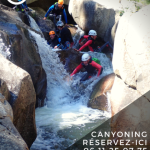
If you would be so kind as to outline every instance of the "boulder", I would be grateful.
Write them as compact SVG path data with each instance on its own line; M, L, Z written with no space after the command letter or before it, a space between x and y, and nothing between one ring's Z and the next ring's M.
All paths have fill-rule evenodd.
M124 83L126 83L129 87L133 88L141 93L141 95L146 93L150 89L149 86L144 86L150 84L149 74L150 70L149 66L150 62L150 56L149 52L150 48L150 39L149 41L150 35L149 37L150 30L148 26L147 21L150 15L150 6L147 6L143 8L138 12L133 14L128 13L124 14L119 23L116 35L114 48L115 48L113 59L113 68L116 75L120 76ZM140 18L141 20L138 19Z
M113 118L112 116L111 120L111 131L114 132L123 132L121 133L128 132L138 132L142 133L144 130L147 134L148 133L150 132L150 130L148 126L150 125L149 115L150 111L150 92L147 93L141 97L141 94L136 90L131 88L130 89L128 85L124 83L122 79L121 79L116 76L115 79L113 87L111 93L111 108ZM124 136L120 138L119 138L116 136L114 136L113 139L122 140L130 139L131 143L134 143L135 140L139 140L143 137L135 137L130 136L129 138ZM150 145L150 139L149 133L148 135L145 139L146 141L147 139L147 145ZM132 144L130 145L135 145L136 147L136 144Z
M112 86L111 99L112 114L113 116L111 126L113 131L113 129L124 131L138 131L147 130L148 134L150 131L148 127L150 122L149 117L150 109L150 92L149 94L150 86L150 80L149 76L150 70L149 65L150 67L150 29L147 21L149 20L150 16L150 5L142 8L139 12L133 13L125 13L120 20L118 26L116 34L114 47L113 66L114 71L116 75L113 87ZM148 145L150 145L150 139L148 136Z
M36 133L35 116L35 110L36 96L34 88L31 77L28 73L19 67L15 65L6 59L0 54L0 78L5 81L7 85L9 90L11 93L11 97L9 101L13 109L14 118L13 122L15 126L29 147L31 146L36 137Z
M42 66L42 64L40 56L37 49L36 44L29 32L29 30L33 31L39 34L43 37L43 35L39 32L30 27L30 20L27 15L26 15L22 13L18 13L12 10L12 9L5 6L1 5L0 14L0 35L2 40L3 46L4 47L2 52L4 56L8 52L10 51L10 55L7 58L15 64L20 67L27 71L31 76L35 88L36 94L37 102L36 106L43 106L44 105L44 101L46 94L47 83L46 74ZM40 104L38 105L38 101L40 101ZM7 52L6 53L6 48L7 50Z
M82 54L78 52L73 49L69 49L71 50L66 50L58 52L58 56L59 56L61 62L65 65L65 70L66 68L67 72L72 73L72 72L81 62L81 58Z
M99 96L93 99L90 99L88 103L88 107L90 107L94 109L97 109L105 111L109 111L108 100L107 101L107 96L102 94L102 95Z
M82 1L75 0L71 0L73 1L69 1L69 12L72 16L74 20L79 26L80 28L88 33L89 30L93 29L97 31L98 35L98 37L102 38L105 42L109 41L111 44L112 45L114 44L114 40L117 27L118 21L123 13L126 12L135 12L138 10L137 9L134 2L126 0L119 1L119 0L94 0L93 1L89 0L80 0Z
M108 8L94 1L86 0L85 0L77 1L79 0L69 1L69 12L72 16L77 24L78 24L81 29L87 32L92 29L96 30L98 34L98 36L102 38L105 42L110 41L111 37L111 30L113 26L115 23L115 17L116 13L114 9L110 8Z
M115 76L115 74L113 73L104 77L94 86L93 91L91 94L90 99L88 103L88 107L90 107L96 109L107 111L109 111L108 101L107 96L107 92L109 92L110 94L111 88L112 88Z
M29 150L26 144L23 140L22 138L14 126L11 119L12 119L12 114L13 114L11 106L9 104L5 98L1 93L0 95L0 148L1 150L5 149L22 150Z
M104 77L94 86L93 91L91 94L90 99L93 99L103 94L105 94L109 91L110 91L112 87L114 82L115 74L113 73L111 74L110 74Z
M113 116L119 112L127 106L133 102L141 96L138 92L138 91L128 87L129 86L125 84L122 79L121 79L116 76L114 82L114 84L111 91L111 106L112 116Z

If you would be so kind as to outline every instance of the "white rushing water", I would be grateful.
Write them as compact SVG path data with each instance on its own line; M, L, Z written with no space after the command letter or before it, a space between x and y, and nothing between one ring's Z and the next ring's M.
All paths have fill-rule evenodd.
M33 18L29 15L28 14L29 24L30 22L30 27L39 32L43 35L42 31L41 30Z
M1 36L2 36L0 33L0 54L2 54L5 58L10 59L11 56L10 49L11 46L9 46L7 47L4 42Z
M41 108L36 108L36 122L38 134L37 138L33 144L30 150L37 150L42 149L40 150L62 149L62 150L66 148L78 139L84 136L90 131L98 126L108 118L111 117L109 113L93 109L87 107L87 103L91 92L93 87L98 80L103 77L113 72L111 64L109 59L103 54L98 53L96 54L88 52L93 56L101 58L101 63L104 68L104 70L100 78L94 81L91 79L85 82L84 85L78 85L79 77L85 73L78 73L73 80L65 81L66 77L69 77L69 74L65 71L64 66L60 61L56 52L53 52L50 47L44 39L39 35L32 31L28 31L30 32L32 39L36 41L38 47L38 51L41 57L42 61L43 68L45 69L47 76L47 82L48 86L47 87L46 106Z

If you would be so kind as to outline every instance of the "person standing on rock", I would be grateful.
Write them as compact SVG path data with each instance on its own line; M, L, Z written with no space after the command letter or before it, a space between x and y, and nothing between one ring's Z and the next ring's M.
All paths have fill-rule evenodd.
M57 35L56 35L54 31L50 31L49 33L50 37L50 41L49 39L48 44L53 48L61 46L60 45L60 40Z
M26 3L26 1L20 5L14 7L13 9L16 9L17 11L26 12L24 11L29 11L29 9ZM23 0L18 0L18 2L19 2Z
M79 72L82 68L86 68L84 69L88 72L80 79L80 81L84 81L87 80L93 76L97 74L97 77L101 75L103 70L102 66L97 63L96 62L92 60L92 58L88 53L84 53L82 56L81 61L82 61L75 69L71 74L70 76L72 76ZM98 70L98 74L97 72Z
M50 7L45 15L46 16L42 19L46 20L47 17L50 12L49 18L50 16L50 20L51 18L54 23L56 28L56 18L60 17L58 16L61 15L63 13L65 20L66 26L67 24L67 17L65 9L63 4L64 4L63 0L58 0L58 2L51 6Z
M95 44L97 36L97 32L94 30L90 30L88 34L89 35L85 35L81 37L79 41L79 45L81 45L80 49L79 50L75 49L76 51L80 51L87 47L88 45L89 50L93 52L94 52L94 49L96 49L96 45ZM84 39L86 39L87 42L85 44L81 41Z
M65 26L64 27L64 23L62 21L58 21L56 25L57 25L57 27L60 31L61 44L62 45L58 47L61 49L65 49L72 48L73 44L74 44L71 34L70 30ZM57 47L58 46L54 47L57 48Z

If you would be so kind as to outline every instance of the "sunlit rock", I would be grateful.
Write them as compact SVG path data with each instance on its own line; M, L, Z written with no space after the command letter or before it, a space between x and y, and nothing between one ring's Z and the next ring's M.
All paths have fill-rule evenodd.
M11 92L11 98L9 101L13 109L14 118L13 122L15 126L21 135L22 137L26 142L29 147L30 147L33 141L35 140L36 136L35 116L35 108L36 96L33 84L31 78L31 76L25 71L19 67L15 65L6 59L0 54L0 78L4 80L6 83L10 92Z
M144 7L136 13L127 13L123 15L119 22L118 27L116 34L114 48L113 67L116 75L113 87L112 86L111 99L112 115L115 116L112 120L112 124L111 125L113 130L118 131L140 131L145 130L150 133L149 127L148 129L149 124L150 102L150 92L149 94L150 86L150 55L150 30L149 26L150 10L150 4L149 6ZM148 135L148 146L150 143L150 138Z
M150 72L149 66L150 62L150 52L149 54L150 48L150 29L148 24L148 19L150 16L150 6L146 6L138 12L133 14L127 13L123 16L119 22L119 23L116 35L114 49L113 63L113 67L115 74L116 74L121 77L121 78L124 82L125 83L131 87L136 89L137 90L142 94L146 93L150 89L149 86L144 86L150 84L149 72Z
M28 148L26 144L23 140L22 138L16 129L12 122L12 114L13 114L11 106L9 104L3 95L2 96L0 92L0 149L8 149L19 150L17 149L22 150L28 150Z

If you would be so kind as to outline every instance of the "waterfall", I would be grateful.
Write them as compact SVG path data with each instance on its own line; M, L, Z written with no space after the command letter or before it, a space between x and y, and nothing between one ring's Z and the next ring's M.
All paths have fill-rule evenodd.
M52 51L52 50L45 40L41 36L34 32L29 30L30 35L34 42L36 40L37 47L37 51L40 55L42 62L43 67L46 72L47 76L47 85L46 106L41 108L36 108L36 123L38 135L36 139L31 148L31 150L35 150L44 149L48 150L57 149L64 149L68 147L76 141L98 126L108 118L111 117L109 113L87 107L87 103L89 99L90 94L94 85L103 77L108 74L113 72L112 67L110 64L109 59L103 54L97 54L101 59L101 63L104 67L104 72L99 79L93 81L90 79L84 83L83 87L77 84L80 76L85 73L78 73L76 77L72 80L66 81L65 78L68 77L69 79L69 75L64 68L64 65L60 61L56 52Z
M29 20L30 26L30 27L39 32L43 35L42 31L41 30L33 18L29 15L27 15Z
M8 48L3 41L2 36L1 38L1 33L0 36L0 52L5 58L10 59L11 56L10 49L11 46L9 44Z

